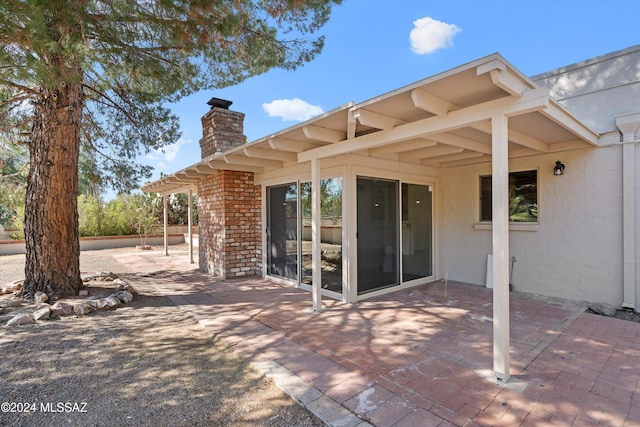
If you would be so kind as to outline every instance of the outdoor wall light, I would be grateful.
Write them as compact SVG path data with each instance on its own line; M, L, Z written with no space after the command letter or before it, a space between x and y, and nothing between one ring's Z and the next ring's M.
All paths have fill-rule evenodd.
M558 176L559 175L564 175L565 165L559 160L555 162L554 171L554 175Z

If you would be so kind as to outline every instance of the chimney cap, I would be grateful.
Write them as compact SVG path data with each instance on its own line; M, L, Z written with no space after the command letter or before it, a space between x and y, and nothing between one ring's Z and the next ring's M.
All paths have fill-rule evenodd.
M213 97L206 103L212 107L210 108L217 108L228 109L232 103L232 101L222 99L214 97Z

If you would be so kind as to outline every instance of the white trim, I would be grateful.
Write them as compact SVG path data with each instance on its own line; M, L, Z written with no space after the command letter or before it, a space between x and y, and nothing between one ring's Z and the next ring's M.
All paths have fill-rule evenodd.
M541 220L541 214L543 210L541 208L541 182L540 167L538 163L536 166L526 167L528 166L522 166L518 168L509 168L508 174L521 172L536 171L537 200L538 216L537 221L533 222L509 222L509 230L516 231L538 231ZM492 230L492 225L491 221L481 221L481 207L480 178L493 175L490 173L476 173L475 206L476 216L478 221L474 224L474 229L479 230Z
M509 222L509 231L535 232L539 231L539 223L521 223ZM493 225L489 222L480 222L473 225L475 230L493 230Z

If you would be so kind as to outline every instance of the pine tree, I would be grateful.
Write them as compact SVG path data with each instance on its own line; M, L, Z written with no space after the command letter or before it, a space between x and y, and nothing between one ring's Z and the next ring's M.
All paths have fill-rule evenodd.
M332 6L341 0L4 0L0 5L0 115L3 121L2 131L10 133L26 127L30 163L25 202L25 234L27 250L23 298L31 298L36 291L43 291L54 297L75 295L80 287L77 197L80 147L84 145L98 155L111 185L127 187L149 173L131 162L138 154L173 143L179 138L178 121L164 105L197 91L231 85L275 67L293 69L314 58L322 49L324 39L316 34L328 19Z

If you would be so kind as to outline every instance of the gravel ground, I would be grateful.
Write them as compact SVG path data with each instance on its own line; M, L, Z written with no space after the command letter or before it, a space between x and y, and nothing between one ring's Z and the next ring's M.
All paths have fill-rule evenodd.
M323 426L323 422L301 407L274 385L201 328L168 299L154 291L152 278L145 278L128 271L108 255L126 250L82 252L81 269L87 272L113 271L139 291L133 302L114 311L100 312L84 317L69 316L11 328L0 328L0 426L55 426L59 425L108 426ZM0 284L23 276L24 256L1 256L0 261ZM111 292L112 288L107 282L90 290L90 295ZM3 296L0 303L7 302L9 296Z

